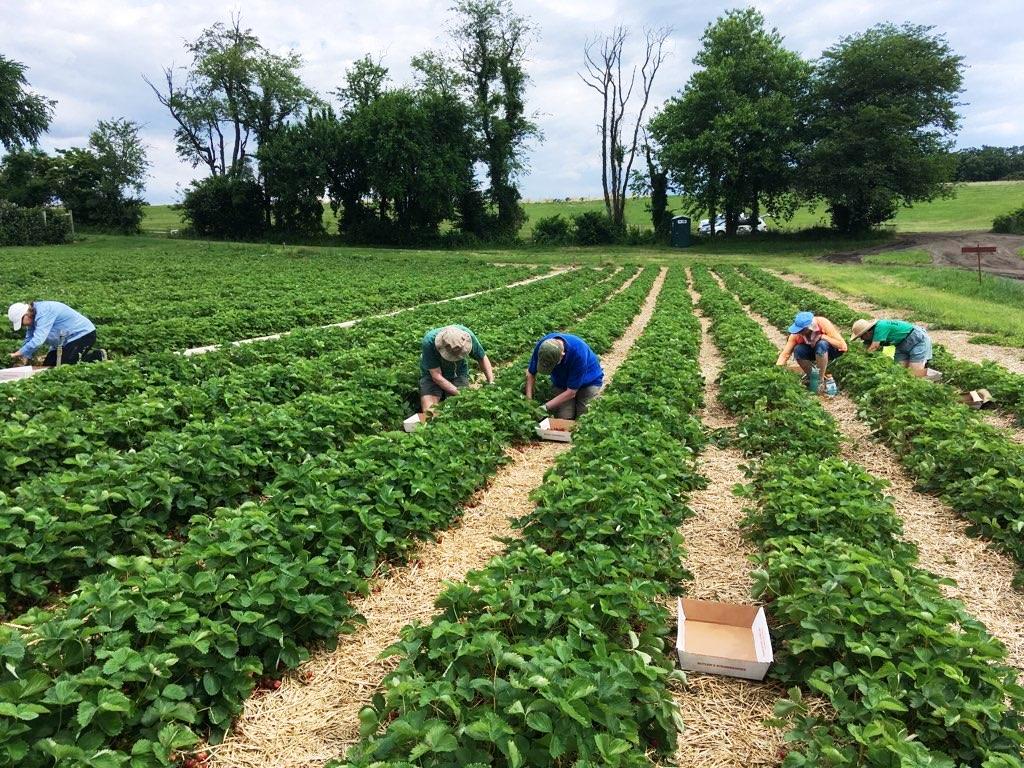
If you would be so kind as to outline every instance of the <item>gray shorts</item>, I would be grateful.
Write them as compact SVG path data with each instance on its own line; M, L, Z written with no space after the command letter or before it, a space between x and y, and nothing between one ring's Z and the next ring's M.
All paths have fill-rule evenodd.
M926 363L932 359L932 341L924 329L916 327L900 344L896 345L894 358L897 363Z
M589 402L595 398L601 390L601 386L597 385L580 388L573 399L564 403L555 410L552 414L555 418L573 420L577 419L585 413L588 407ZM554 388L554 397L565 391L564 389Z
M431 396L436 397L443 401L450 395L434 382L430 375L421 376L419 383L419 391L421 396ZM450 381L460 390L469 385L469 380L467 376L460 376Z

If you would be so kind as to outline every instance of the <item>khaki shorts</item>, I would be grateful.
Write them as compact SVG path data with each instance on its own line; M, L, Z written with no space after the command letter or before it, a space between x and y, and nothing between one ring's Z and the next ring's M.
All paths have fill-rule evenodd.
M578 390L574 398L564 403L553 411L552 414L555 418L573 420L577 419L585 413L591 400L595 398L601 390L601 386L597 385L584 387ZM554 397L566 391L564 389L554 388Z
M421 396L431 396L436 397L443 401L450 395L436 384L429 374L421 377L419 381L419 391ZM460 390L469 385L469 380L467 376L460 376L450 381Z

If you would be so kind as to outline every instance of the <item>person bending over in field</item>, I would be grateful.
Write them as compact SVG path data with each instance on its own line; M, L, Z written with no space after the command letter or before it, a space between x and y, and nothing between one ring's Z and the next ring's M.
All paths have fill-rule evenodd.
M455 395L469 383L469 370L466 358L471 357L478 362L489 385L494 381L493 369L481 343L471 330L461 325L450 325L429 330L423 338L421 348L421 377L419 383L422 411L426 413L442 400Z
M902 320L882 319L877 320L859 319L852 326L852 340L861 340L867 347L869 352L873 352L885 346L895 346L895 360L910 370L914 376L922 377L926 376L926 367L932 356L932 341L924 329Z
M93 362L107 359L104 349L92 350L96 340L96 330L94 324L87 318L63 303L54 301L35 301L28 303L16 303L9 306L8 317L15 332L25 328L25 342L18 351L9 356L27 365L40 346L46 345L50 348L43 362L44 367L54 367L60 364L75 364L81 362Z
M526 374L525 396L532 400L537 373L550 375L556 394L544 404L544 408L558 418L573 420L585 413L589 403L600 391L604 373L598 358L586 343L578 337L567 333L552 333L541 338L534 348Z
M815 365L819 372L819 392L825 393L828 379L827 369L829 364L848 350L847 344L834 324L825 317L815 315L811 312L805 311L797 314L793 323L788 330L790 335L777 360L776 365L785 366L792 354L804 373L805 380L810 374Z

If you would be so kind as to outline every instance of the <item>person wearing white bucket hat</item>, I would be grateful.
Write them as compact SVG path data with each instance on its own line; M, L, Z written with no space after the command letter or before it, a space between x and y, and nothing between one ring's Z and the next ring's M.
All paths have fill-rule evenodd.
M54 301L35 301L28 303L15 303L8 308L8 317L14 331L25 330L25 341L19 350L10 354L11 358L27 363L41 346L47 345L49 349L42 364L46 367L54 367L60 364L74 364L80 362L93 362L106 359L106 350L92 350L96 340L96 330L94 324L86 317L63 303Z
M893 346L895 350L894 359L910 371L915 377L925 377L927 370L927 366L932 357L932 342L925 329L902 320L883 319L871 320L862 318L854 322L852 329L852 340L860 340L866 345L869 352L873 352L885 346Z
M480 341L470 329L461 325L450 325L429 330L424 336L421 345L421 377L419 383L422 412L427 413L440 401L455 395L469 383L467 358L471 357L478 362L488 384L494 383L494 375L491 363Z

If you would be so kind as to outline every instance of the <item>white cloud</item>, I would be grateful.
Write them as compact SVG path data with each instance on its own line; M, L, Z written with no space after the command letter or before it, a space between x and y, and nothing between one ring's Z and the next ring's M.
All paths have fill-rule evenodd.
M363 54L383 55L396 83L410 80L409 57L425 49L445 46L451 0L375 0L371 4L327 0L314 4L283 3L276 0L248 0L224 7L194 0L167 2L146 0L3 0L4 24L0 25L0 53L26 63L32 87L58 101L55 121L44 144L48 148L81 144L97 120L121 115L141 121L154 165L146 195L155 203L176 200L176 187L199 174L173 155L173 125L142 80L142 74L159 80L163 66L187 63L183 44L215 21L226 21L235 10L272 51L298 50L306 60L302 76L323 95L339 85L345 68ZM532 19L540 34L531 49L529 106L537 115L546 140L530 149L529 169L521 181L524 197L537 198L590 195L600 191L598 139L594 124L599 119L597 97L577 78L586 39L619 23L631 26L637 46L642 25L672 25L672 55L661 72L652 104L656 106L686 83L704 26L727 9L745 4L711 0L685 4L674 0L517 0L517 10ZM844 36L885 21L935 25L968 63L961 145L1024 143L1024 70L1020 68L1024 46L1016 36L1022 16L1019 0L995 0L970 4L945 0L753 0L790 46L811 58Z

